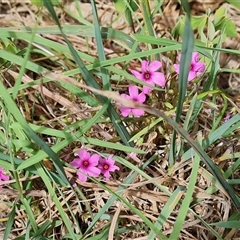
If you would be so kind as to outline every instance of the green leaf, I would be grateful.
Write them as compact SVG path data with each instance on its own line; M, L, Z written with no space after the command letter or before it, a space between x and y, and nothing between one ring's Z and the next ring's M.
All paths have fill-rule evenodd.
M204 15L202 16L192 16L191 19L191 25L193 30L197 29L202 22L206 22L205 19L206 21L206 16Z
M226 24L226 27L225 32L228 37L237 37L237 32L236 27L232 20L229 19Z
M204 29L204 28L206 25L206 23L208 18L206 15L203 17L202 18L198 25L198 31L199 33L203 33Z
M239 9L240 9L240 1L236 0L238 1L234 0L226 0L228 3Z
M172 29L172 31L173 37L176 38L179 36L182 36L183 34L185 19L185 17L181 19L177 22L176 26Z
M226 14L226 8L222 7L218 8L220 9L217 9L214 15L214 20L213 22L215 26L221 23L221 21L225 18Z
M119 12L124 12L126 8L126 1L120 0L114 0L115 9Z
M212 22L212 21L209 20L208 23L208 37L209 41L212 41L214 39L215 33L215 28Z

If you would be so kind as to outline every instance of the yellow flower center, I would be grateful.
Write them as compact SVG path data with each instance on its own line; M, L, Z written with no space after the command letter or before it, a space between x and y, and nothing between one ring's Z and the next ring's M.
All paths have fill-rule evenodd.
M109 165L105 164L104 164L103 168L106 170L109 169Z

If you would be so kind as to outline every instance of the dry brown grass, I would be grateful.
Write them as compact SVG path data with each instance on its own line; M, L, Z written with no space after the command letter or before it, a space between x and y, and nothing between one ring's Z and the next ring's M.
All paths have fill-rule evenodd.
M36 122L40 125L46 125L56 129L61 129L63 122L89 117L97 109L92 109L84 103L71 97L67 91L58 87L53 82L43 86L37 85L24 93L27 98L27 107L23 104L24 100L20 97L17 102L29 122ZM167 155L163 154L154 167L145 169L153 177L151 182L139 177L124 190L123 196L131 203L143 212L151 221L156 221L161 209L168 200L168 196L157 189L152 182L158 182L164 185L171 191L180 185L188 187L190 173L192 166L192 161L183 161L176 164L171 172L167 172ZM234 211L225 192L220 190L215 194L208 194L204 191L212 185L206 170L201 167L194 197L203 201L192 209L208 223L227 220L229 215ZM88 227L89 214L82 202L87 201L93 213L97 213L99 209L103 207L106 201L110 198L110 194L94 183L90 182L83 183L75 179L74 173L71 169L65 168L68 177L75 180L81 187L85 200L78 200L73 191L62 188L61 190L66 198L58 197L64 207L67 201L82 227L83 231ZM23 26L35 26L37 19L38 9L27 1L17 1L0 0L0 27ZM146 233L141 227L141 219L126 208L120 202L116 202L108 211L113 216L109 236L114 236L113 231L117 219L122 219L123 226L118 227L138 225L140 229L130 231L126 234L122 234L118 239L146 239ZM52 221L60 219L57 209L46 191L42 182L33 178L35 189L25 194L33 197L41 212L35 213L39 216L36 220L38 224L43 224L47 218ZM173 27L181 13L177 1L164 1L164 15L157 14L154 19L154 26L159 36L171 36L169 30ZM112 27L130 34L134 30L125 23L123 17L112 24L112 20L116 18L117 14L111 1L97 1L101 26ZM179 239L214 239L204 225L193 214L189 213ZM220 139L216 145L206 150L208 154L218 164L221 169L225 170L233 163L230 161L219 161L221 156L233 153L240 144L234 139L227 143ZM170 143L169 134L159 137L157 128L150 137L146 138L144 144L150 156L154 151L164 152L164 146ZM10 208L3 201L16 201L17 193L12 189L1 189L0 207L2 227L0 232L4 232L4 223L7 219ZM68 36L75 48L83 52L89 53L93 56L97 56L96 45L94 39L90 39L88 49L86 49L86 42L81 36ZM28 219L24 211L18 210L15 217L14 229L9 239L25 233ZM107 125L96 124L88 134L93 137L97 136L107 141L113 140L116 136ZM43 66L56 72L61 72L61 56L54 56L58 61L52 61L37 55L32 55L32 60L39 63ZM113 180L104 184L115 192L118 186L122 184L122 180L130 174L128 169L123 167L120 176L118 172ZM207 135L211 128L205 120L208 116L206 108L206 114L196 123L195 131L190 134L194 137L199 131L203 131L203 136ZM122 53L122 48L109 40L104 42L105 52L109 58ZM79 23L64 12L60 8L56 8L61 24L77 24ZM238 68L240 63L238 58L222 55L221 65ZM176 208L168 221L163 228L163 234L171 233L173 225L178 214L178 208ZM5 75L6 86L12 84L20 71L16 66ZM225 234L223 228L214 229L221 235L230 238L240 239L240 232L237 228ZM39 26L51 26L55 24L45 9L42 19L37 21ZM91 7L88 1L83 1L84 18L92 22ZM193 14L203 12L206 6L198 1L191 1ZM59 43L65 44L63 37L59 35L45 34L44 37ZM239 88L238 76L229 79L227 87ZM93 231L98 232L110 223L101 219ZM24 75L22 81L26 83L38 78L30 72ZM59 240L67 231L61 224L55 230ZM80 146L69 146L61 154L61 158L66 159L69 152L79 147ZM231 48L238 48L238 41L229 38L225 44ZM229 12L237 25L239 12L229 7ZM66 0L62 2L70 11L75 12L74 3ZM126 158L137 166L144 160L140 157ZM215 9L224 1L213 1L208 5ZM15 43L21 48L25 47L28 43L20 41ZM43 101L36 99L36 92L41 93ZM130 126L133 131L140 131L136 126ZM139 25L135 23L135 32L139 31ZM239 107L239 101L235 95L234 101ZM30 110L34 104L35 108L34 115ZM46 167L51 167L46 160ZM138 21L142 22L140 13ZM54 141L54 139L46 139L46 141ZM120 85L115 88L125 87ZM158 149L159 144L163 149ZM142 127L147 123L141 123ZM235 172L237 178L239 173ZM72 64L70 60L69 67Z

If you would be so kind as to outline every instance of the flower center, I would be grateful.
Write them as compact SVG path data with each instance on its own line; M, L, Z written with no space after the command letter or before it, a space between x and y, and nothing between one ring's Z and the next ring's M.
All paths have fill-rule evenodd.
M83 165L86 166L90 165L89 164L89 162L90 161L87 160L83 161Z
M191 71L193 69L193 65L191 63L190 65L189 69L190 67L189 71Z
M103 168L106 170L110 169L109 168L109 165L108 164L104 164Z
M151 76L149 72L145 72L144 75L144 79L146 80L150 79Z

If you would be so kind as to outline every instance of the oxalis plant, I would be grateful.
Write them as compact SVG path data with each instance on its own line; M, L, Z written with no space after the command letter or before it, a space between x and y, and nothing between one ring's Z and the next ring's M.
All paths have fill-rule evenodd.
M82 13L83 3L72 1L77 12L69 11L63 1L32 1L37 19L35 26L3 27L0 32L1 90L1 140L0 165L1 203L6 207L0 220L3 224L2 239L149 239L231 239L238 233L240 204L238 191L234 185L239 183L238 170L240 164L239 153L232 151L213 157L211 147L217 149L219 141L236 143L240 118L237 105L223 90L218 89L218 76L222 71L238 73L237 69L222 69L219 64L221 52L239 55L240 51L223 48L226 37L237 37L236 27L223 6L212 12L209 8L201 16L191 16L191 10L187 1L179 1L183 13L174 28L168 31L172 38L157 35L153 22L156 14L163 14L163 1L154 1L154 10L149 1L113 0L118 18L123 17L133 32L129 34L111 27L101 26L98 14L98 4L92 0L89 4L93 18L93 23L84 18ZM105 41L112 41L125 50L110 56L106 53ZM59 17L59 10L77 23L64 25ZM74 40L84 40L84 50L80 50ZM39 24L47 17L53 21L48 26ZM143 21L140 23L137 14L141 14ZM95 42L93 49L89 45L91 41ZM141 27L135 32L136 23ZM24 47L18 43L24 42Z

